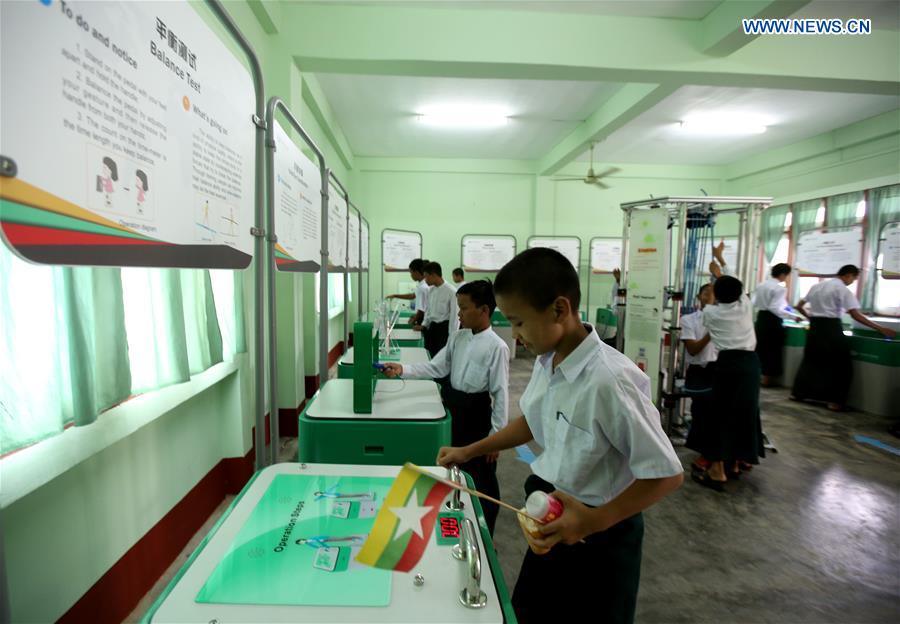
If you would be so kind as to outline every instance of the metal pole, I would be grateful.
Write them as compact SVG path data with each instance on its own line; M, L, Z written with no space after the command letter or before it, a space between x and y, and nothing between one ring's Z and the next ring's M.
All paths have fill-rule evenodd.
M618 285L617 294L614 303L616 311L617 322L616 345L617 350L624 353L624 341L625 311L627 295L627 291L623 288L627 282L627 261L629 248L628 243L628 235L632 213L631 209L625 209L625 217L623 220L622 253L620 267L620 281ZM624 289L625 295L621 294Z
M277 369L276 294L275 281L276 270L275 255L275 245L277 241L277 234L274 230L275 217L274 194L274 160L276 148L274 136L276 110L281 110L287 120L315 154L321 171L325 168L324 154L289 110L281 98L276 96L269 99L266 109L266 161L268 166L266 179L267 189L267 221L270 234L267 261L269 292L269 306L270 328L268 344L270 363L270 376L269 393L271 405L271 436L273 441L270 455L272 463L277 463L280 443L280 428L278 420Z
M738 248L736 255L738 267L733 267L734 274L738 279L742 279L744 266L742 255L744 247L744 237L746 230L745 226L746 224L746 212L741 212L739 218Z
M345 199L347 203L347 207L345 233L345 270L343 274L343 282L344 286L343 291L343 330L342 353L346 354L348 348L349 338L349 317L350 313L349 308L349 277L351 269L349 258L349 245L350 239L349 237L350 209L349 195L345 194Z
M265 397L263 393L265 386L265 358L263 348L265 337L263 322L265 311L265 243L264 218L265 174L264 166L265 138L265 106L263 73L258 59L250 43L243 35L224 7L220 0L207 0L209 7L242 48L247 56L254 84L255 98L255 114L252 120L256 127L254 152L255 172L255 226L251 231L255 237L254 264L255 356L255 466L258 471L265 466Z
M319 377L319 387L323 386L328 376L328 260L329 256L328 245L329 190L329 184L330 170L326 167L321 167L322 201L322 242L319 293L319 359L318 363Z
M675 388L675 376L677 361L677 355L680 333L680 320L684 286L683 284L684 274L683 268L686 236L687 204L679 204L679 224L677 257L674 275L674 289L672 293L672 307L669 331L670 340L667 373L667 393L670 405L666 406L667 420L666 426L667 433L671 434L672 424L675 411L675 404L672 398Z

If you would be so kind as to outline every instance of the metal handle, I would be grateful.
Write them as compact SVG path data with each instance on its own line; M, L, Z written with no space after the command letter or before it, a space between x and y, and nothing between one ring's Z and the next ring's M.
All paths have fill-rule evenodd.
M459 489L454 489L450 498L445 505L449 509L455 511L463 510L465 505L461 500L461 493ZM465 485L461 470L458 466L454 465L449 468L448 473L448 479L460 485Z
M480 589L481 577L481 559L480 548L476 536L474 522L469 518L465 518L463 526L461 543L465 550L467 565L467 583L460 593L459 599L463 606L473 609L483 608L487 602L487 595Z

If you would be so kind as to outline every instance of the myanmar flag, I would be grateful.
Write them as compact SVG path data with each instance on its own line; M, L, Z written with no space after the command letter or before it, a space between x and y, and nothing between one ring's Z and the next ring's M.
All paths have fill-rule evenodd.
M405 464L401 470L389 491L377 515L371 531L356 559L360 563L380 568L408 572L418 563L431 537L442 502L452 488L409 464Z

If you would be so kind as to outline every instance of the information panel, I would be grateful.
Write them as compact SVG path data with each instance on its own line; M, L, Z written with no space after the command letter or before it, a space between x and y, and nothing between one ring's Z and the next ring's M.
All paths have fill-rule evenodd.
M723 252L723 257L727 266L729 266L736 274L739 269L738 254L738 237L721 237L716 239L715 246L724 241L725 245ZM709 270L709 263L713 258L711 249L707 248L701 252L705 255L702 268L705 275L710 275Z
M634 212L628 232L629 248L626 280L627 298L625 325L625 354L642 370L649 376L654 397L656 397L659 383L663 310L663 291L668 270L669 253L667 232L668 216L666 210L660 208Z
M421 233L387 229L382 232L382 260L385 272L407 272L409 265L414 259L421 258L422 250L422 240Z
M462 264L465 271L470 272L497 272L516 255L516 239L512 236L474 235L465 235L462 240Z
M622 258L622 243L621 239L608 239L594 238L590 244L590 252L591 272L594 274L611 274L613 270L621 266Z
M254 223L254 88L249 73L187 2L0 2L0 132L3 156L14 160L18 171L16 178L0 178L0 224L7 243L22 257L40 263L131 266L246 268L255 247L250 231Z
M276 246L276 265L279 270L315 272L319 270L321 262L321 173L318 166L303 154L297 145L292 141L279 123L275 121L274 133L276 145L274 157L275 179L275 232L278 238Z
M281 474L277 475L196 597L196 601L203 603L385 607L390 603L391 571L358 564L355 559L369 533L393 479L389 478L337 477Z
M329 256L329 270L341 272L346 271L347 239L347 223L348 205L346 199L332 186L329 196L328 244Z
M544 247L556 250L566 257L577 271L579 271L580 261L580 250L581 242L578 237L530 237L527 243L528 248Z
M351 209L349 213L348 228L348 269L352 272L358 272L360 267L360 215L355 209Z
M881 247L881 253L883 254L882 277L889 279L900 279L900 222L893 222L886 225L883 232Z
M361 268L365 271L369 271L369 240L370 232L368 222L364 219L361 218Z
M796 266L801 275L822 276L835 275L841 267L848 264L859 265L862 257L863 233L861 227L854 227L849 229L824 232L820 231L809 231L801 233L797 244L797 253Z

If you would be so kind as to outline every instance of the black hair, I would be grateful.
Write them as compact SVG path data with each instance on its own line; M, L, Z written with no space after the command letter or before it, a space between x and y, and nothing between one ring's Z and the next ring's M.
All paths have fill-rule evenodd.
M580 303L580 286L577 272L569 260L558 251L547 248L535 247L521 252L503 267L497 275L494 284L494 294L511 294L521 297L531 306L538 310L543 310L551 306L558 297L564 297L568 299L573 312L578 310Z
M452 275L457 275L461 277L464 277L464 271L461 267L457 267L452 270Z
M422 272L442 277L442 268L440 264L436 262L427 262L423 268Z
M860 272L860 269L854 265L850 264L841 267L837 274L840 277L847 275L859 276Z
M698 299L702 297L702 296L707 289L713 288L713 284L711 283L706 283L702 285L698 291L697 296Z
M408 267L411 272L415 272L422 273L426 261L420 258L418 258L413 260L409 263L409 267Z
M738 279L731 276L725 275L720 277L714 282L713 289L717 302L725 304L732 303L736 301L741 297L743 290L742 282Z
M496 302L492 283L488 280L477 280L475 281L466 283L457 289L457 295L467 295L477 307L487 306L491 316L496 308Z
M148 184L148 180L147 176L145 172L141 170L136 170L136 176L141 180L144 192L149 190Z
M772 267L770 273L773 278L777 278L784 275L788 275L792 272L792 268L789 264L785 263L778 263Z
M117 168L116 162L109 157L104 157L102 160L103 164L107 166L110 170L111 174L111 179L114 181L118 181Z

